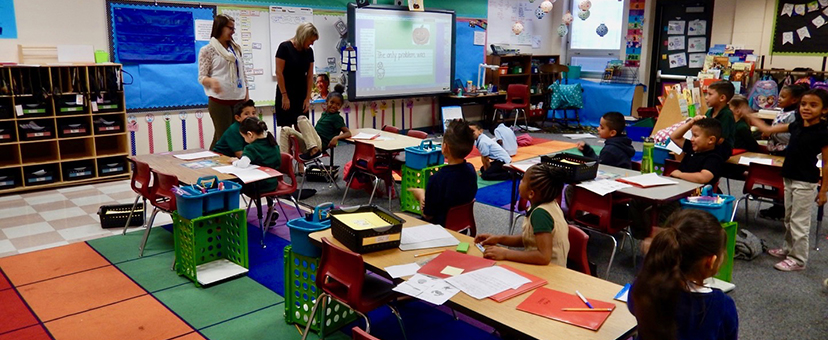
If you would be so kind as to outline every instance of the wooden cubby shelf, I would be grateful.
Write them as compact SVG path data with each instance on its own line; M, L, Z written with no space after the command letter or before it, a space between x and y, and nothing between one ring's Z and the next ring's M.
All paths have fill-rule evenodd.
M122 65L112 64L92 64L86 65L39 66L0 66L0 196L7 193L101 181L127 177L130 171L126 159L129 145L126 133L126 115L123 89L119 75ZM108 166L104 172L99 165Z

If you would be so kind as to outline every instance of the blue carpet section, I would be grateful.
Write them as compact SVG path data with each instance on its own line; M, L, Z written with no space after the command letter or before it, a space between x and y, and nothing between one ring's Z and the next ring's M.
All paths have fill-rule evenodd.
M442 339L450 340L463 339L499 339L499 338L483 330L461 320L455 321L452 315L438 310L433 305L417 300L410 300L398 304L406 329L408 340L421 339L435 340ZM396 318L387 307L381 307L367 314L372 323L371 334L380 339L402 339L403 337ZM354 326L364 327L362 319L343 328L349 330Z
M284 297L284 247L291 243L271 233L266 234L265 242L266 248L262 248L260 243L262 232L257 226L248 226L248 256L250 268L248 274L249 277L280 295Z
M503 207L509 205L511 200L511 195L512 181L504 181L500 183L491 185L481 188L479 188L476 197L476 201L479 203L485 204L497 207Z

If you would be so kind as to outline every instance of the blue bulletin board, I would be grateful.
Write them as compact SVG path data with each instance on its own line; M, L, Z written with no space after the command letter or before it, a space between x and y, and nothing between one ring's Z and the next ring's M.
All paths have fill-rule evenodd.
M119 56L119 37L124 37L124 32L117 32L115 21L118 16L115 12L124 9L141 10L142 15L151 17L154 12L160 17L170 17L172 13L192 16L192 20L207 20L212 22L215 12L215 6L192 6L176 4L151 4L123 1L107 1L111 61L123 64L124 78L124 88L127 110L173 109L191 107L204 107L207 103L207 98L204 93L202 85L198 83L198 65L197 56L200 49L208 44L208 41L192 41L186 44L196 58L159 57L154 61L140 61L122 60ZM180 39L185 36L188 41L193 36L182 32ZM182 52L179 50L174 52L180 56Z
M455 67L455 79L460 79L464 85L469 79L477 86L478 69L478 65L485 62L485 45L478 46L473 44L475 31L485 32L485 30L477 26L470 28L469 20L457 19L456 24L456 44Z

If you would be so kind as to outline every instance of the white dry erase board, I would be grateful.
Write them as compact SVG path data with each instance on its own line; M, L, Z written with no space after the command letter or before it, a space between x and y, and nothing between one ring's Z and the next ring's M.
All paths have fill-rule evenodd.
M462 120L464 119L461 106L446 106L441 108L442 115L443 129L444 133L446 131L449 124L452 120Z
M236 42L242 47L242 54L246 67L250 97L258 106L267 105L274 105L276 80L273 74L272 65L274 57L271 53L271 46L269 30L269 12L267 7L253 7L219 6L217 10L219 14L227 14L235 19L236 30L233 37Z
M270 50L272 74L275 77L275 55L279 45L283 42L293 37L299 24L306 22L313 23L313 9L301 7L270 6L269 10L270 22Z

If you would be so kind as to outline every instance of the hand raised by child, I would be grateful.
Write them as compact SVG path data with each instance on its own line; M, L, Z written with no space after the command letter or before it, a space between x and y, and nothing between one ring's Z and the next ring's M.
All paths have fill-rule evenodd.
M697 115L693 117L692 118L692 122L694 123L702 119L706 118L706 116L704 115Z
M484 258L495 260L506 260L506 256L508 251L508 249L496 246L486 246L484 254L483 253Z
M499 243L496 236L489 234L478 234L475 238L475 243L478 243L482 245L495 245Z
M823 206L828 200L828 197L825 192L821 192L821 191L817 194L816 201L819 206Z
M577 144L577 146L579 151L583 151L586 144L585 142L581 141L580 140Z

